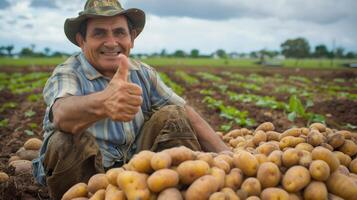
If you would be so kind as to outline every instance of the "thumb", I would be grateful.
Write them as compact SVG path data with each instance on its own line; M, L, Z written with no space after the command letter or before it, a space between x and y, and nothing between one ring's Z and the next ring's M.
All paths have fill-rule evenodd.
M119 57L119 65L117 70L113 78L114 79L119 79L123 81L127 81L128 77L129 62L127 57L123 54L120 54Z

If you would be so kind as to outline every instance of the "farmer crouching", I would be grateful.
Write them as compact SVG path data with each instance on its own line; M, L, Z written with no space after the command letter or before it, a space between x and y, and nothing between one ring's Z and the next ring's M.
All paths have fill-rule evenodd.
M219 139L212 129L185 101L164 84L155 70L146 64L128 58L131 49L134 45L134 40L143 30L145 23L145 15L143 11L135 8L124 10L116 0L88 0L77 18L66 19L64 26L64 30L67 37L71 42L81 48L81 52L73 55L62 64L57 66L45 86L43 93L47 107L44 120L45 139L39 157L33 161L34 175L39 183L48 186L51 199L60 199L64 192L77 182L87 182L92 175L106 170L113 167L119 167L129 160L136 151L147 150L158 151L176 146L184 145L194 150L200 150L218 152L230 149Z

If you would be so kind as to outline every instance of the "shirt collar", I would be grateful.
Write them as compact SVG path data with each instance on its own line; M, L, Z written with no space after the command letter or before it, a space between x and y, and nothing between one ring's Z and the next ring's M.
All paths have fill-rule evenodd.
M83 68L85 76L88 78L86 79L93 80L102 77L106 77L103 75L94 68L88 61L85 57L82 51L79 55L79 60ZM129 58L129 69L130 71L135 70L139 70L140 63Z

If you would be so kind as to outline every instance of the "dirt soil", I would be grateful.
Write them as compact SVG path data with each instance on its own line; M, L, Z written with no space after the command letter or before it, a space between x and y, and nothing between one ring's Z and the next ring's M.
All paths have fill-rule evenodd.
M27 174L15 175L13 167L8 167L8 161L11 156L15 154L18 149L22 147L25 141L34 137L42 139L43 133L41 129L42 125L43 115L45 111L45 106L43 100L33 103L26 101L27 94L15 95L6 89L0 92L0 105L10 101L17 102L18 106L15 110L7 111L0 113L0 121L4 119L9 119L9 125L5 128L0 128L0 171L3 171L10 175L10 181L5 185L0 183L0 200L32 200L37 199L44 200L49 199L46 187L42 187L35 182L31 174ZM206 68L184 67L180 68L190 74L202 70L216 74L220 74L223 71L228 70L234 72L238 72L244 75L248 75L253 72L265 76L272 76L277 73L283 76L296 75L311 77L318 77L324 80L328 81L334 78L353 79L357 77L357 71L345 69L336 71L332 70L310 70L276 69L263 70L253 69L221 68ZM327 120L328 127L342 129L341 124L346 122L356 125L357 121L357 101L335 99L316 103L311 110L317 113L330 116ZM219 111L207 108L202 102L203 95L198 92L203 88L212 87L211 83L201 80L201 84L194 86L189 86L184 83L173 76L172 68L160 68L157 70L167 73L173 80L186 88L184 97L211 125L217 131L219 126L227 121L219 117ZM306 121L302 120L298 120L293 123L286 119L286 114L274 110L259 108L253 105L247 104L242 104L235 102L232 106L249 111L249 117L255 119L258 124L267 121L273 122L278 131L285 130L293 125L302 126L306 126ZM17 72L27 73L28 72L47 71L52 71L47 68L40 67L26 68L9 68L0 68L0 72L10 73ZM24 133L30 123L37 123L37 127L33 131L33 135ZM36 114L30 118L23 115L29 109L35 110ZM222 99L228 104L228 99L221 95L215 97ZM42 88L38 88L35 93L41 92ZM269 90L264 93L269 96Z

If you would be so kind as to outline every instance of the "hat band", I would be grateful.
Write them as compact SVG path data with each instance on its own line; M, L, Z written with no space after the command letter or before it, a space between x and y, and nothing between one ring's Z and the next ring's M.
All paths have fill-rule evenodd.
M79 15L89 14L94 15L102 15L106 16L107 15L109 16L114 15L120 12L124 11L124 9L119 7L105 6L104 7L100 7L87 9L86 10L79 13Z

